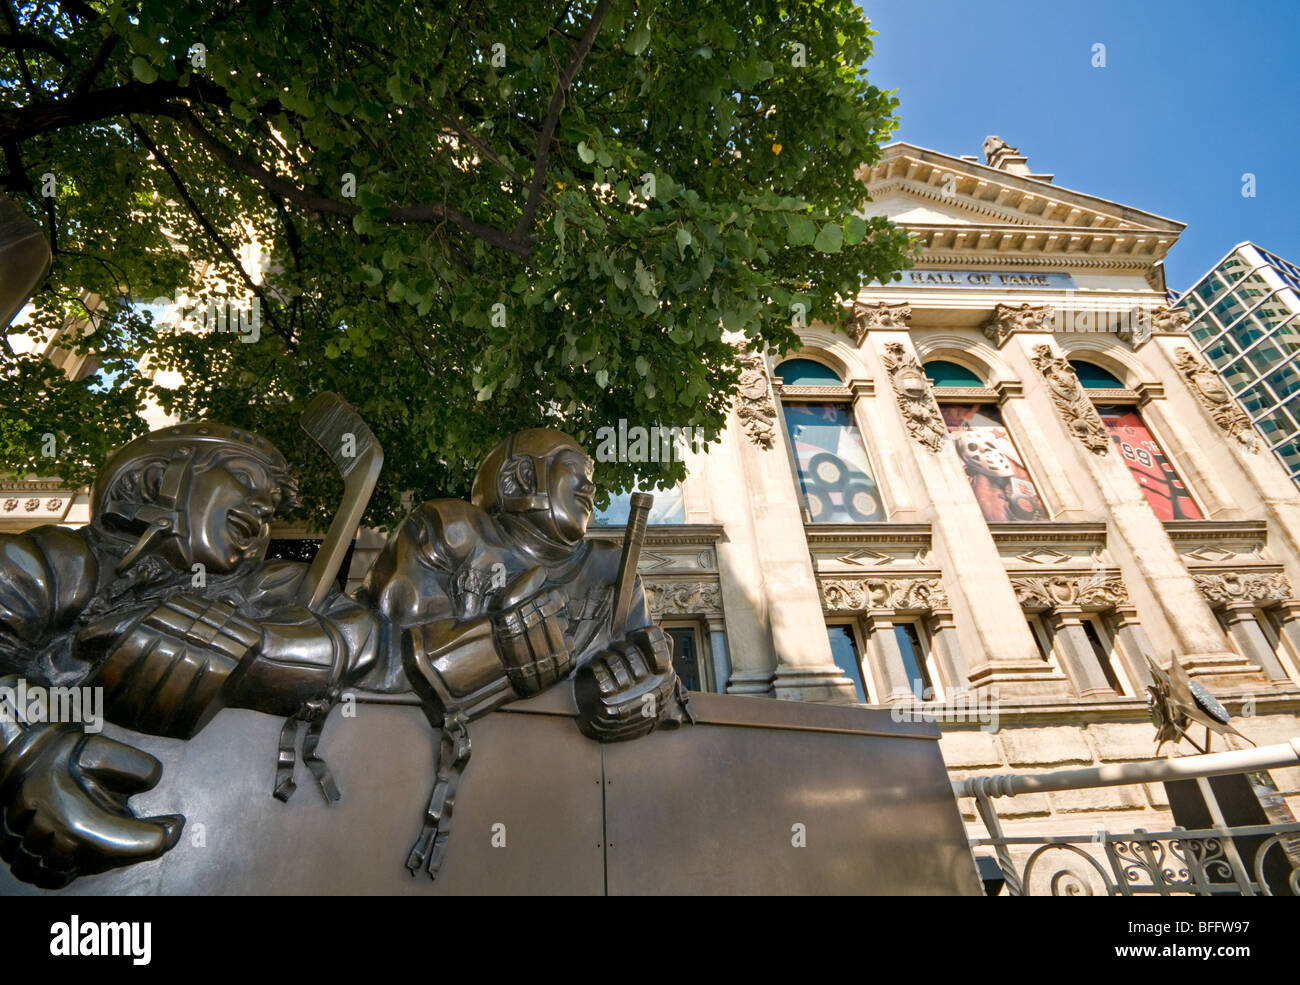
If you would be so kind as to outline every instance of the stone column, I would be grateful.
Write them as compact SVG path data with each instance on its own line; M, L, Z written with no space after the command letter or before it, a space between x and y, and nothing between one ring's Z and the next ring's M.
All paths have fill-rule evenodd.
M1300 669L1300 600L1290 599L1280 603L1278 607L1279 621L1279 634L1290 650L1298 669ZM1300 680L1296 680L1295 684L1300 685Z
M1285 686L1292 684L1256 618L1253 604L1248 601L1226 603L1222 608L1224 620L1228 627L1228 632L1240 653L1261 669L1271 682Z
M1274 455L1265 447L1237 402L1229 398L1219 378L1186 336L1157 337L1143 349L1144 360L1165 381L1167 416L1178 420L1191 432L1190 440L1207 460L1205 469L1230 488L1237 501L1262 508L1269 521L1269 551L1293 569L1300 561L1300 504L1295 487Z
M1153 682L1145 655L1150 654L1154 659L1156 655L1139 620L1136 606L1125 605L1114 608L1116 636L1125 657L1125 664L1128 675L1139 695Z
M1084 611L1078 606L1059 605L1047 616L1056 650L1065 665L1068 676L1074 681L1080 697L1113 697L1115 692L1101 668L1098 656L1087 636L1083 627Z
M894 393L893 408L874 423L876 428L893 432L895 446L905 449L905 475L927 507L917 518L931 522L933 552L944 574L951 607L969 664L967 679L975 690L999 687L1022 698L1069 699L1069 684L1042 661L1029 627L1020 614L1020 608L995 543L918 364L907 332L874 330L864 336L861 353L879 382L877 391Z
M894 610L870 610L864 619L869 633L868 646L868 657L877 696L882 703L891 703L903 700L910 701L914 699L911 681L894 631L895 615Z
M737 601L724 593L724 612L733 613L737 604L761 613L775 665L769 677L773 696L781 699L857 703L852 683L833 661L821 601L804 532L803 513L784 420L774 397L763 360L749 356L736 412L733 416L735 460L722 468L734 468L743 478L745 494L730 506L730 515L747 514L750 561L745 571L733 570L733 594L745 596ZM729 692L756 693L762 669L741 655L738 643L731 648L734 667ZM724 544L719 544L719 557L722 562ZM710 472L716 477L723 469L716 468ZM722 494L738 495L739 488Z
M724 527L725 534L716 544L720 585L729 652L729 676L719 680L726 692L755 696L770 696L772 678L776 660L772 645L766 600L761 588L761 561L757 546L759 535L749 510L750 492L746 474L742 466L741 443L749 441L734 410L729 416L723 440L698 462L700 482L696 484L709 492L713 518Z
M951 609L933 609L928 620L928 627L936 660L942 671L950 693L958 693L970 690L969 670L955 626L955 618Z
M725 627L723 619L710 618L707 623L708 629L715 690L719 693L726 693L731 673Z

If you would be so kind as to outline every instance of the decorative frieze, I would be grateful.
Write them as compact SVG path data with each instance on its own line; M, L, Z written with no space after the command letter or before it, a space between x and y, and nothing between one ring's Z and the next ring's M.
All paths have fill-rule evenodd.
M717 616L722 614L720 587L716 582L657 582L646 579L644 587L651 616L656 619L675 616Z
M912 437L936 454L947 444L949 437L947 428L919 361L901 342L890 342L885 345L883 360L888 372L907 428Z
M1129 604L1128 594L1121 577L1114 574L1090 574L1075 576L1056 576L1044 577L1030 576L1012 577L1011 583L1021 608L1033 611L1052 611L1060 605L1093 609L1107 609Z
M1237 602L1248 602L1258 605L1271 605L1279 603L1291 598L1291 586L1283 573L1225 573L1221 574L1195 574L1194 579L1202 595L1211 605L1216 607Z
M752 442L765 449L772 447L776 434L776 409L764 359L756 354L741 355L742 372L739 381L737 400L737 415L746 434Z
M855 300L853 307L852 321L855 329L856 344L861 345L867 333L874 330L884 330L905 331L910 327L911 308L909 303L890 304L883 301L873 304Z
M1047 305L1035 306L1024 303L1018 306L998 303L993 314L981 327L985 336L1000 349L1010 335L1017 331L1040 332L1050 332L1053 315L1053 308Z
M880 609L891 610L925 612L948 608L949 601L939 578L837 578L819 580L825 610L829 613L838 612L861 612Z
M1068 430L1095 454L1105 455L1111 447L1111 438L1096 409L1080 383L1076 374L1066 358L1053 352L1049 345L1041 344L1034 347L1032 361L1047 383L1051 397Z
M1258 447L1257 437L1249 417L1235 400L1217 373L1187 348L1179 348L1175 354L1176 366L1187 382L1190 390L1208 411L1220 429L1237 440L1251 453L1256 452Z

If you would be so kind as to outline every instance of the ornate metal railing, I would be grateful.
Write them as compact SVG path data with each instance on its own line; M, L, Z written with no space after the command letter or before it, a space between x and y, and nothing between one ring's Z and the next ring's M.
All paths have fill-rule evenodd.
M989 837L971 839L972 848L993 848L1009 896L1035 895L1044 889L1051 895L1275 895L1279 886L1264 877L1270 853L1280 853L1291 868L1285 883L1293 895L1300 895L1300 851L1300 823L1242 826L1227 826L1207 777L1300 764L1300 738L1287 743L1253 749L1147 762L1027 775L992 774L967 778L953 784L958 797L973 797ZM1113 834L1103 828L1076 836L1006 837L992 799L1027 793L1191 779L1197 780L1214 825L1194 831L1177 827L1164 831ZM1012 857L1011 846L1036 846L1019 865ZM1238 839L1265 839L1247 849Z

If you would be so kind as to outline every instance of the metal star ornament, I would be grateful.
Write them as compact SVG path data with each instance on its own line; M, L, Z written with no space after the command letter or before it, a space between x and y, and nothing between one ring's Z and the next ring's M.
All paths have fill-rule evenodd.
M1252 742L1229 724L1232 717L1225 707L1203 686L1191 680L1175 655L1171 653L1171 664L1166 672L1147 654L1147 660L1151 670L1153 682L1148 688L1151 719L1156 728L1157 756L1164 743L1184 738L1202 753L1208 752L1211 744L1211 732L1236 735L1253 746ZM1187 730L1194 722L1206 728L1205 746L1201 747L1188 735Z

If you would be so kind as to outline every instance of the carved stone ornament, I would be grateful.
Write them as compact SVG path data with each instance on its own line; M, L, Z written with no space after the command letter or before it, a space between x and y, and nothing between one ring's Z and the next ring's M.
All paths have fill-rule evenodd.
M948 430L920 363L901 342L886 343L883 360L890 377L903 418L912 437L935 453L939 452L949 441Z
M909 303L888 304L882 301L873 305L855 300L852 318L855 329L856 343L860 345L868 332L874 330L884 330L905 331L910 327L911 308Z
M1004 344L1011 334L1018 331L1039 332L1050 332L1053 315L1052 306L1032 306L1027 303L1017 306L998 303L993 314L981 327L984 335L999 348Z
M1151 327L1154 332L1185 332L1189 323L1190 317L1188 312L1184 309L1165 306L1155 309L1151 314Z
M928 612L949 607L948 598L940 580L935 578L900 579L855 578L851 579L820 579L824 609L828 612L858 612L876 609L885 609Z
M648 583L644 585L651 616L656 620L663 617L699 615L720 615L722 610L720 585L708 582Z
M772 448L776 433L776 409L764 360L760 355L747 354L740 357L743 368L740 378L737 399L737 413L745 432L751 441L765 449Z
M1227 387L1213 370L1187 348L1179 348L1175 355L1176 366L1186 380L1192 392L1209 412L1218 426L1225 432L1239 441L1249 452L1257 452L1258 440L1249 417L1233 398Z
M1033 576L1012 577L1011 582L1021 608L1033 611L1050 611L1061 605L1105 609L1127 604L1129 600L1123 581L1118 575L1099 574L1095 575L1041 577Z
M1223 574L1207 575L1198 574L1194 576L1198 588L1205 599L1212 605L1216 606L1236 602L1275 604L1291 598L1291 587L1287 578L1281 573L1239 574L1237 573Z
M1096 409L1081 385L1074 370L1065 357L1055 354L1050 346L1043 344L1034 347L1032 361L1047 382L1052 399L1068 429L1094 454L1105 455L1111 447L1111 438Z

